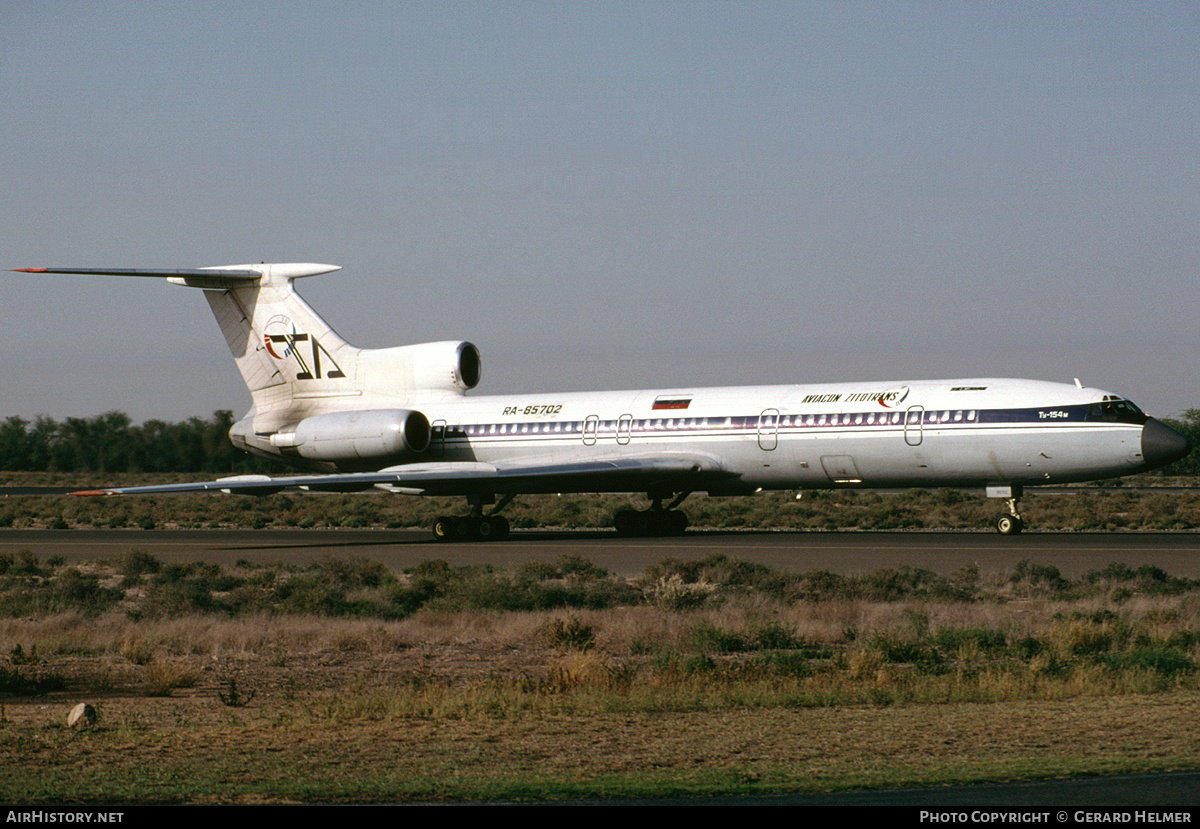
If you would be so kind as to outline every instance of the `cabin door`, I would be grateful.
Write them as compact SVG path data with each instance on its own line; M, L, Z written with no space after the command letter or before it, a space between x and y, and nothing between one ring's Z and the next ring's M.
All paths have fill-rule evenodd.
M618 444L624 445L630 443L632 428L633 418L631 414L622 414L618 421L617 425L616 440Z
M776 449L778 442L779 409L769 408L762 411L759 417L757 433L758 445L765 451L770 451Z
M447 425L447 421L443 419L439 419L431 422L431 434L430 447L433 457L443 457L445 454L445 444Z
M595 444L597 440L599 425L599 417L596 415L590 415L584 420L582 439L584 444L590 446Z
M910 406L907 411L905 420L904 431L905 442L911 446L917 446L922 443L923 435L922 431L923 425L924 409L920 406Z

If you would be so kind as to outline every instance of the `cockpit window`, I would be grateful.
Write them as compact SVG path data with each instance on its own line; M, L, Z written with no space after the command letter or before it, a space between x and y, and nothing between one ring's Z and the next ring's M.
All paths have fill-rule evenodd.
M1136 424L1142 424L1147 420L1147 416L1135 405L1127 400L1112 399L1089 405L1087 420L1095 421L1118 422Z

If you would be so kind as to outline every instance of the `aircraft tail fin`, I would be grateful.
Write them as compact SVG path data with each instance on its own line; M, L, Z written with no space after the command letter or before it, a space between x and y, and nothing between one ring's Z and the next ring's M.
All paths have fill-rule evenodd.
M294 279L340 270L338 266L313 263L262 263L187 269L25 268L18 272L149 277L165 278L172 283L203 290L259 412L289 407L297 397L329 397L352 393L359 350L345 341L294 291ZM302 390L295 387L297 382L303 382Z

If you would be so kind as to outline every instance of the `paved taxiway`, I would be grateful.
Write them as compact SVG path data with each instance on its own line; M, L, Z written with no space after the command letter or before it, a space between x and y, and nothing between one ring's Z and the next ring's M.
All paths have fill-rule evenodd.
M257 563L284 562L305 565L326 556L366 556L398 570L432 559L442 559L456 565L487 563L500 567L536 561L553 562L563 555L580 555L621 576L639 575L646 566L670 557L687 560L722 554L792 571L825 570L849 574L869 572L882 567L923 567L946 575L964 566L978 565L982 574L1008 571L1021 560L1058 567L1066 578L1075 578L1113 562L1157 566L1174 576L1200 578L1200 533L1027 533L1014 537L988 532L927 532L875 533L690 531L682 537L659 539L621 539L611 531L516 531L506 541L485 543L437 543L426 530L65 530L0 530L0 554L16 555L27 549L43 560L59 554L69 562L119 558L135 547L168 562L205 561L229 565L241 559Z

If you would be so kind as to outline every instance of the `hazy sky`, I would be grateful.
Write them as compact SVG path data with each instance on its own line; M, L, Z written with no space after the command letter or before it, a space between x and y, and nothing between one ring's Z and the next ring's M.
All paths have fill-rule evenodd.
M1194 369L1200 242L1200 3L767 3L28 2L8 0L0 24L0 184L4 198L0 266L190 267L261 261L332 262L345 270L299 282L302 294L352 343L373 347L462 337L479 345L485 364L479 393L1015 375L1098 386L1127 396L1155 415L1173 415L1200 404ZM119 408L138 420L245 411L250 401L201 292L145 280L0 273L0 416L85 416Z

